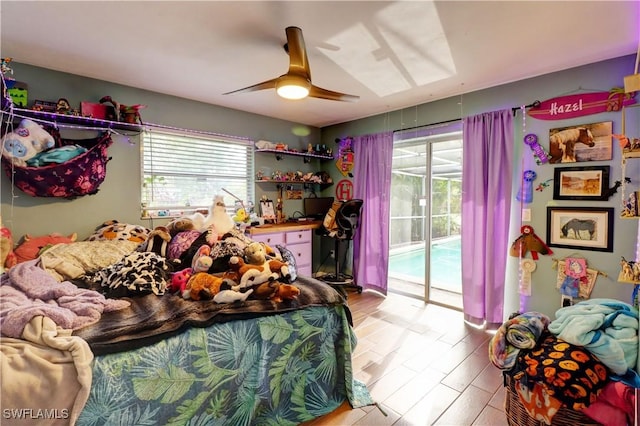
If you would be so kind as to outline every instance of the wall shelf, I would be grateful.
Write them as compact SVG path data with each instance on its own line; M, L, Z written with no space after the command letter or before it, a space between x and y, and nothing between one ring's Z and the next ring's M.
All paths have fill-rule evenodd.
M119 122L88 117L61 114L49 112L18 108L11 109L15 115L20 117L54 123L75 125L83 127L91 127L107 129L127 130L135 132L141 132L145 127L141 124L134 124L123 122Z
M270 153L275 154L278 161L282 159L282 156L293 156L302 157L306 163L313 159L319 159L324 161L333 160L333 156L331 155L318 154L305 152L294 151L273 149L256 149L256 153Z
M333 185L333 182L326 182L320 183L307 181L277 180L268 179L268 180L263 179L259 179L254 181L257 183L265 183L283 185L318 185L322 187L327 187Z

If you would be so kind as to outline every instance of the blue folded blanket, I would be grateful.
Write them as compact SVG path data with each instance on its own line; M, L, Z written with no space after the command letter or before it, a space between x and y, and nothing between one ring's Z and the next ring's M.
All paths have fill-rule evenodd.
M571 306L561 308L556 313L556 319L549 324L549 331L561 339L572 344L583 346L596 356L609 368L618 375L625 375L629 369L635 369L638 358L638 334L639 322L638 309L628 304L614 299L592 299L583 301Z

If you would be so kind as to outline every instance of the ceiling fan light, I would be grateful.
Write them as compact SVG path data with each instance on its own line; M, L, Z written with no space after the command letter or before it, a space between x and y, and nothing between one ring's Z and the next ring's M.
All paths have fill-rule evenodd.
M276 84L276 90L278 95L286 99L291 99L293 100L302 99L308 96L311 85L309 81L303 78L294 76L282 76Z

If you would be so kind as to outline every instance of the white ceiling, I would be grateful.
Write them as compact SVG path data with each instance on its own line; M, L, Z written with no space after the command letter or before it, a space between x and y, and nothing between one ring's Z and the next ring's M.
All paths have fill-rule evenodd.
M246 1L0 1L2 57L12 57L14 61L85 76L318 127L356 119L598 61L635 53L638 46L639 1L335 1L250 2ZM289 102L278 97L274 90L228 95L221 94L283 75L288 69L288 57L284 49L286 26L299 26L303 32L314 84L327 89L361 96L357 103L310 99Z

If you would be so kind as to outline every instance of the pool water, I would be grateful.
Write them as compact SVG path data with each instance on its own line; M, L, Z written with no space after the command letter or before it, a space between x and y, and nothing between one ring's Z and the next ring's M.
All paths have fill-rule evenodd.
M455 238L440 242L436 241L432 243L431 250L431 286L460 293L461 291L461 238ZM400 251L395 253L392 251L389 258L389 276L413 282L424 284L425 270L425 253L424 246L420 245L416 245L414 249Z

